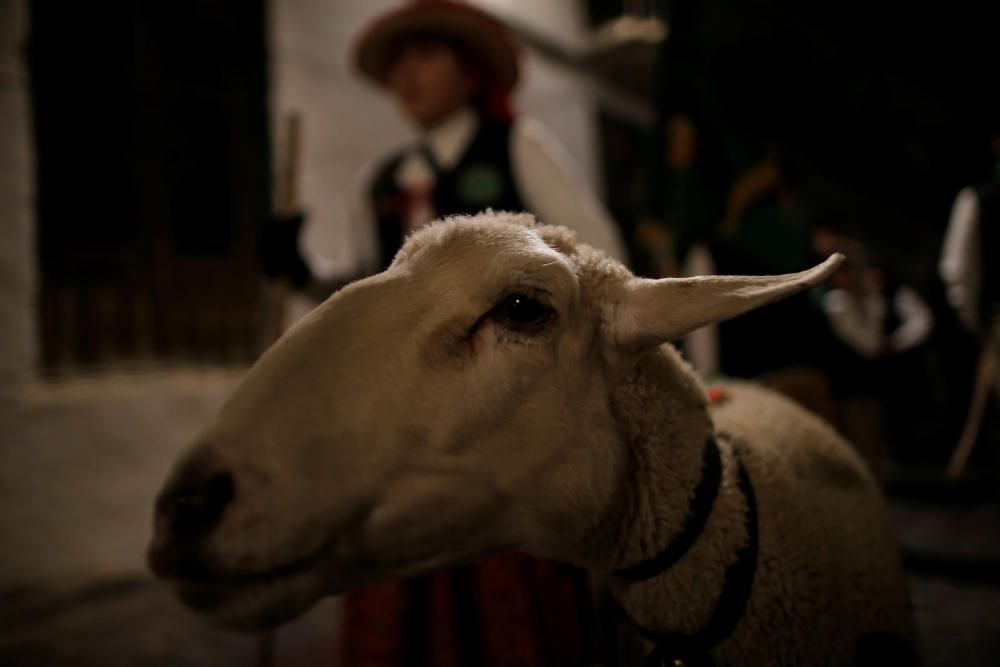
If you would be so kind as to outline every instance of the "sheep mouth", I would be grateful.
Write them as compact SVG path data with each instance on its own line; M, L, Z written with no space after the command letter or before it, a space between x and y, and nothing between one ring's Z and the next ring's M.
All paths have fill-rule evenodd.
M331 550L325 546L308 556L265 570L252 572L214 568L169 578L168 582L175 593L186 606L209 617L217 624L231 629L252 631L272 627L295 617L323 595L325 577L323 563Z
M250 592L279 588L282 584L308 572L308 568L297 568L286 571L248 575L239 575L231 574L210 579L175 579L170 582L180 597L188 606L201 611L208 611L223 606L232 599L240 597Z
M325 545L316 551L304 557L292 560L265 570L255 570L251 571L218 567L211 567L200 569L192 569L172 578L174 583L185 585L233 588L271 583L280 579L293 576L316 566L329 551Z

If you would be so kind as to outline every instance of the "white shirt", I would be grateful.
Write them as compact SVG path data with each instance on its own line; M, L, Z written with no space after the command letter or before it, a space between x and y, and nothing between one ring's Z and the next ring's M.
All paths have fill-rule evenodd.
M889 305L881 293L872 293L860 298L845 289L834 289L827 293L823 303L824 311L836 335L858 353L872 360L881 354L883 339L888 339L896 352L907 350L926 340L933 326L933 315L930 309L913 289L903 286L898 289L893 297L891 305L901 320L900 326L886 336L883 329Z
M517 188L526 207L543 223L562 225L575 230L579 241L603 250L611 256L622 261L626 259L624 244L616 224L580 174L568 152L543 125L532 119L520 117L513 124L510 135L511 167ZM363 171L356 186L351 218L351 236L357 273L373 273L378 267L377 225L370 203L370 185L379 163L373 163ZM465 108L423 135L421 139L442 169L450 169L457 164L478 129L479 119L475 111ZM435 173L422 154L414 148L404 158L395 176L398 185L407 191L433 186ZM313 261L313 270L321 279L330 277Z

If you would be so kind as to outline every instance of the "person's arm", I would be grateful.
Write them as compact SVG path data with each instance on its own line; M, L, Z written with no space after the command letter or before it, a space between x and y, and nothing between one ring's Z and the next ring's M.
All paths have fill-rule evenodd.
M903 323L888 335L888 341L892 352L900 352L911 348L926 340L930 333L934 323L933 315L930 309L913 289L903 286L896 293L893 300L893 305Z
M370 164L363 168L355 182L348 211L348 230L347 239L349 251L337 259L306 251L302 252L312 272L312 279L303 291L317 300L323 300L346 284L375 273L378 269L377 221L371 207L370 186L376 165Z
M836 336L859 354L869 359L877 358L880 354L882 341L881 322L870 319L866 314L863 305L859 303L852 294L842 289L833 289L828 292L823 301L823 309Z
M964 188L957 196L952 209L939 263L939 273L947 288L948 301L957 312L960 320L969 330L977 330L979 317L978 308L981 272L979 246L979 210L977 197L973 188Z
M511 134L511 159L516 184L526 206L536 215L540 222L568 227L576 232L579 241L598 248L620 261L627 261L626 251L617 225L580 174L568 152L539 122L520 117L514 124Z

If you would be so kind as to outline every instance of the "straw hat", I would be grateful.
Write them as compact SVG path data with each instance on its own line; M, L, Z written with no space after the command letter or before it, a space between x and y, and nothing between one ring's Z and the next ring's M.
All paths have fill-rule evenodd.
M510 30L483 10L466 3L452 0L414 0L376 18L361 32L355 44L354 55L357 66L363 74L378 84L385 86L394 56L400 42L410 37L429 36L442 36L461 43L463 47L476 54L497 84L509 91L516 84L519 72L517 43Z

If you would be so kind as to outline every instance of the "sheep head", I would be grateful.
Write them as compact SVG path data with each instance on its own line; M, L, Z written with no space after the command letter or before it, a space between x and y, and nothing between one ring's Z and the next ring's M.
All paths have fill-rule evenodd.
M413 235L387 271L343 288L282 337L255 366L175 468L158 501L150 561L155 573L169 580L183 600L225 625L250 628L274 624L295 615L320 597L370 583L417 574L510 548L587 565L595 555L586 551L621 481L625 446L609 405L609 391L644 350L712 321L730 317L816 283L835 268L836 258L805 274L765 278L711 277L653 281L634 278L622 265L574 242L566 229L535 226L529 215L486 214L440 222Z

